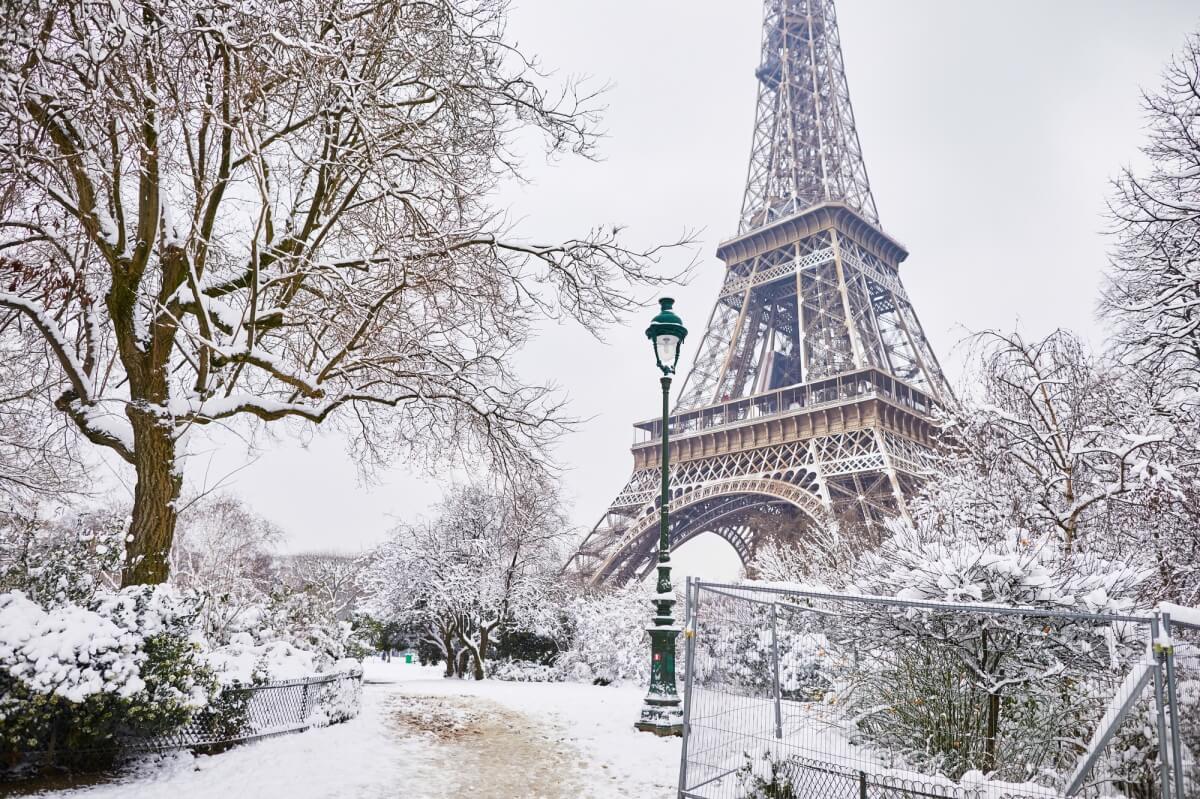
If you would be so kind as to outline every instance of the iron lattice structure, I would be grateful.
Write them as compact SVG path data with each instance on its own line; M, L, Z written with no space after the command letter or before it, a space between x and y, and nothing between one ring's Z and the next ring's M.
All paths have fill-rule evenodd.
M932 443L931 413L952 397L897 272L907 251L881 230L855 128L832 0L766 0L753 145L738 235L717 247L727 272L691 370L671 417L671 546L708 530L726 538L746 561L767 529L801 529L814 544L830 519L855 519L871 526L882 517L904 512L904 500L928 469ZM572 559L570 567L592 583L644 574L650 568L655 547L662 421L636 424L635 473Z

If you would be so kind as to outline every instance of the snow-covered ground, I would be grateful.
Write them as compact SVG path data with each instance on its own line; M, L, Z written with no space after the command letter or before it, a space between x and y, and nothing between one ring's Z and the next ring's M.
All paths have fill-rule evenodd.
M545 799L671 796L677 781L680 739L661 739L633 730L643 692L637 687L602 687L569 683L519 683L441 679L440 669L369 659L366 663L362 713L355 720L326 728L264 740L212 756L171 755L158 762L143 764L113 782L38 795L76 799L236 799L240 798L337 799L487 797L491 799Z

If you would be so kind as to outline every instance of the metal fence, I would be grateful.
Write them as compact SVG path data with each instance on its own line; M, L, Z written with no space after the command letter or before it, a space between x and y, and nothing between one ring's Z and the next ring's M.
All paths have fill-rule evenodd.
M753 583L735 585L689 580L686 591L685 727L678 796L693 799L901 799L912 797L963 799L1045 799L1049 797L1172 799L1200 796L1200 720L1182 708L1200 708L1200 629L1174 623L1164 614L1094 614L1057 610L903 600L784 589Z
M357 715L361 703L362 671L354 671L226 689L213 704L194 715L186 725L166 734L150 738L124 740L122 748L135 751L158 750L222 746L344 721Z

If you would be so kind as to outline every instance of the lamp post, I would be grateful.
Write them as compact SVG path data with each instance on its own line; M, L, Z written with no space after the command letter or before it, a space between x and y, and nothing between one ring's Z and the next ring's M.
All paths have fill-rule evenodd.
M679 633L672 611L675 601L670 579L669 526L668 496L669 489L669 390L687 330L672 309L675 300L668 298L659 299L661 309L645 332L654 347L657 365L663 374L661 378L663 422L662 426L661 485L657 595L653 602L655 609L652 626L648 628L651 639L651 673L650 684L636 728L663 736L681 735L683 727L681 703L676 689L675 668L676 639Z

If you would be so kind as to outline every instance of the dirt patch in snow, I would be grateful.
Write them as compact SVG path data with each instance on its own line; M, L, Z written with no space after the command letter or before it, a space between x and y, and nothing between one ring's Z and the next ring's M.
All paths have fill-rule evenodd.
M393 717L404 730L429 734L443 741L453 741L480 734L482 724L487 714L478 708L458 706L441 698L405 696L394 703Z
M542 728L531 718L483 698L422 696L403 694L396 697L391 707L391 721L402 735L431 738L439 744L429 761L419 766L423 783L404 786L409 795L437 797L511 797L515 799L574 799L584 793L578 777L583 765L581 754L553 728Z

